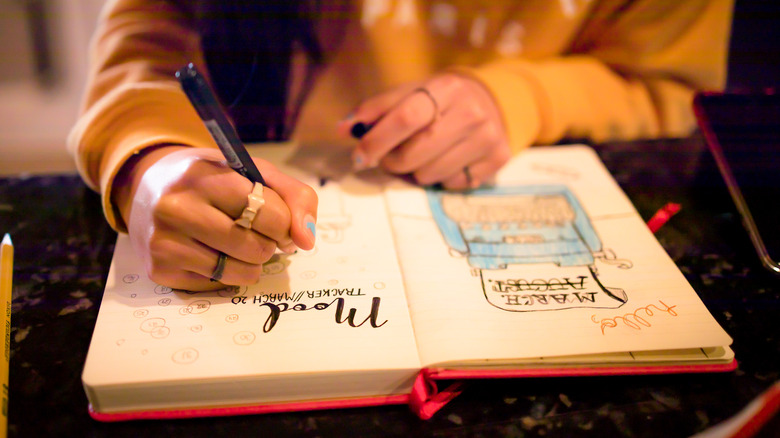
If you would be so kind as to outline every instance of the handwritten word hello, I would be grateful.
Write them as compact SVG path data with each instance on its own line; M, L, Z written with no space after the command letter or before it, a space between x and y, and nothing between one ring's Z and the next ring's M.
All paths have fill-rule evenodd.
M632 329L641 330L642 326L651 327L651 323L641 315L640 317L640 312L644 312L644 316L653 317L654 313L653 309L660 312L665 312L672 316L678 316L674 308L678 306L669 306L660 300L659 303L664 307L659 307L654 304L638 308L632 313L627 313L622 316L597 320L595 315L591 315L591 320L598 325L599 323L603 336L606 328L614 328L621 322L626 326Z

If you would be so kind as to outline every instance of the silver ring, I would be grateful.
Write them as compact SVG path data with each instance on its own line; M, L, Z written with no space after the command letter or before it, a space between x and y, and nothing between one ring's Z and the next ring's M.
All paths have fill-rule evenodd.
M430 124L434 123L438 119L439 115L439 106L437 101L432 94L427 88L423 87L416 88L413 92L419 92L423 93L428 96L432 103L434 107L434 113L433 117L429 123Z
M217 263L210 277L210 281L215 282L220 281L223 275L227 259L227 255L222 252L218 253Z
M263 195L263 185L255 181L251 192L247 196L247 205L243 210L239 218L235 219L235 223L240 226L247 229L252 229L252 224L256 216L265 203Z
M467 182L467 186L470 187L472 186L473 180L470 170L468 166L466 166L463 168L463 172L465 176Z

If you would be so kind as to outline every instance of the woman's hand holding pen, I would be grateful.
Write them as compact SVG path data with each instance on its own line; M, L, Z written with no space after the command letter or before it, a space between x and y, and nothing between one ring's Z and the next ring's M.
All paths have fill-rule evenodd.
M379 166L392 173L412 175L419 184L428 185L439 183L450 189L474 188L487 181L509 160L511 154L501 114L488 90L475 80L456 74L441 74L421 84L406 84L366 100L346 119L337 127L342 135L363 135L352 156L356 170ZM366 132L361 132L360 126L353 130L358 122L372 127Z
M114 201L127 225L135 250L144 261L148 275L155 282L174 288L192 290L208 290L230 285L256 284L262 273L262 264L272 256L277 248L289 253L298 248L311 249L314 244L313 226L317 205L317 195L310 187L280 172L271 164L259 159L254 160L268 183L263 192L264 204L252 222L252 229L243 228L234 222L247 204L247 196L254 184L227 166L218 149L165 146L144 152L140 158L126 166L118 177L124 180L114 184ZM210 280L221 254L227 255L219 283Z

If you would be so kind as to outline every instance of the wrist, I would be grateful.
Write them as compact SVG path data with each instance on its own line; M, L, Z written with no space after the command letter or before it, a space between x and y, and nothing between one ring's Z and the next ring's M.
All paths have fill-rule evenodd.
M147 147L135 153L124 162L117 173L111 185L111 202L117 217L121 222L117 227L126 229L133 198L144 174L147 170L162 158L173 152L189 147L181 145L165 144Z

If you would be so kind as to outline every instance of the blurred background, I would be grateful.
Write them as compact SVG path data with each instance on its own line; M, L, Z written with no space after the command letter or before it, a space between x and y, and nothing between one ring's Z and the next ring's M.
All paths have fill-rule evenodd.
M30 173L54 173L75 171L75 166L65 147L65 139L76 118L86 75L87 49L101 8L106 0L0 0L0 176ZM736 0L730 54L728 89L741 91L772 88L777 90L780 86L780 22L780 1L752 0Z
M106 0L0 0L0 175L32 173L50 173L76 170L73 161L65 149L65 139L76 118L86 75L87 48L100 10Z

